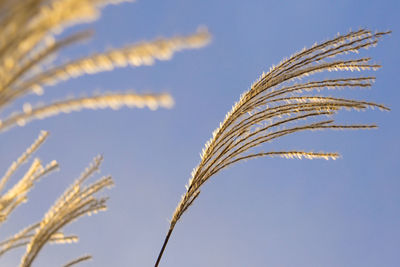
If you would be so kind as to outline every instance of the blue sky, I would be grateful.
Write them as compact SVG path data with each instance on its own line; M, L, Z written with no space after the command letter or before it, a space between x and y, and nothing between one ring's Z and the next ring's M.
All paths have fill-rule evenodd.
M30 194L30 201L18 209L8 223L0 229L2 239L29 223L39 220L57 197L79 174L96 154L102 153L105 158L101 174L112 174L117 186L107 193L111 196L108 212L81 219L65 229L66 233L80 234L80 243L72 245L53 245L45 247L36 262L36 266L59 266L71 259L88 252L95 258L84 266L152 266L168 228L168 223L192 170L200 162L199 153L213 131L242 92L273 64L301 49L349 30L364 27L374 30L393 30L392 34L381 41L378 46L367 51L383 68L375 73L377 81L371 90L355 90L350 96L386 104L392 111L345 112L337 117L340 122L379 123L379 130L319 132L295 135L278 140L280 148L340 152L343 157L335 161L313 160L258 159L235 165L214 177L203 189L201 196L177 225L160 266L215 266L334 267L375 266L396 267L400 265L400 176L398 171L400 146L399 109L399 22L400 2L396 0L378 1L192 1L176 0L166 1L142 0L135 3L106 7L100 20L90 25L97 31L94 39L83 46L68 49L62 56L68 58L143 40L194 32L201 25L207 26L213 37L212 43L203 49L178 53L171 61L159 62L150 67L128 68L72 80L46 90L46 99L59 99L71 94L78 95L82 92L135 90L139 92L170 92L177 102L173 109L153 111L142 109L87 111L32 122L23 128L15 128L1 134L0 169L4 170L32 141L43 128L52 134L38 154L45 162L57 158L62 169L40 182ZM21 250L5 256L0 266L16 266Z

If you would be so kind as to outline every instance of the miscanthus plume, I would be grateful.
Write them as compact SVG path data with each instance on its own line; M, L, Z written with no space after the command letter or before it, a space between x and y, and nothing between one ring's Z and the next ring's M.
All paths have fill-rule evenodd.
M376 124L336 124L333 116L341 110L364 110L368 108L377 108L383 110L390 110L386 106L379 104L362 100L349 99L323 94L323 91L362 87L370 87L374 81L376 77L354 74L368 70L378 70L381 66L372 62L370 57L349 57L348 54L357 54L359 50L369 48L376 45L381 37L391 32L374 32L364 29L344 34L301 51L284 60L272 68L251 85L250 89L242 94L239 100L226 115L224 119L213 133L203 149L200 162L193 170L184 194L173 213L168 232L155 265L158 266L171 234L177 223L199 195L202 185L208 181L216 174L231 165L244 160L262 157L273 157L317 159L337 159L339 153L295 150L274 151L268 150L268 144L282 137L300 132L332 129L336 130L357 129L369 129L376 128ZM322 72L350 72L350 75L327 79L312 79L313 75Z
M86 97L68 98L40 104L29 103L34 93L40 101L46 90L55 90L54 85L70 79L124 67L136 67L153 64L156 60L169 60L175 52L202 47L209 42L210 37L206 29L200 29L191 35L157 39L138 43L86 56L82 58L73 58L61 64L58 55L67 47L90 38L93 32L89 30L73 31L69 34L64 33L66 29L74 25L92 22L99 18L102 8L110 4L119 4L123 2L133 2L128 0L1 0L0 5L0 132L6 131L17 125L22 126L33 120L84 109L100 109L107 108L118 109L122 107L158 109L173 107L173 99L168 93L150 94L135 93L130 90L123 92L110 91ZM99 168L103 157L99 156L65 192L53 205L39 222L34 222L14 235L0 243L0 256L16 248L25 248L25 253L21 259L21 266L31 266L39 253L47 243L69 243L78 241L78 237L73 235L64 235L62 231L63 227L84 215L95 213L106 209L108 198L98 196L99 192L113 185L112 176L105 176L90 183L86 182ZM27 200L29 191L33 188L36 182L59 167L55 160L45 164L38 158L30 159L48 136L48 132L43 131L36 140L5 172L0 181L0 224L5 223L15 209ZM21 166L30 161L30 166L23 176L10 185ZM89 254L73 260L64 266L71 266L92 258ZM15 108L16 99L26 101L21 108Z

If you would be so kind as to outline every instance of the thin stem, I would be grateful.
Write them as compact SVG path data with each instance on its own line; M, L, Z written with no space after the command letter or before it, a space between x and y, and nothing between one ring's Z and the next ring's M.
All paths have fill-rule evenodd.
M173 228L174 227L170 228L166 236L162 247L159 254L156 262L154 267L158 267L159 263L161 259L166 246L172 233L173 229Z

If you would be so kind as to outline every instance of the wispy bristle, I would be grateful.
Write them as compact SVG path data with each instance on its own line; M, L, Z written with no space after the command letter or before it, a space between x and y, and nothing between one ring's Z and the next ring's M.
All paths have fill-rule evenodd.
M13 162L3 177L1 178L0 183L0 194L3 189L5 185L8 181L10 178L21 165L26 162L29 157L41 146L48 136L50 134L46 131L42 131L40 134L31 146L27 148L25 152L15 161Z
M53 85L59 81L66 80L88 74L93 74L104 71L110 71L117 67L125 67L129 65L134 67L153 64L155 60L169 60L175 52L187 49L199 48L207 44L210 40L210 36L207 30L199 30L199 32L188 36L160 39L150 42L144 42L137 44L99 54L95 54L87 57L70 62L44 72L23 83L18 90L22 90L43 84L48 85Z
M44 106L33 107L29 104L24 104L23 112L12 115L4 120L0 122L0 132L6 130L11 127L16 125L23 126L31 120L42 119L62 113L69 113L75 111L79 111L83 109L103 109L107 108L118 109L124 107L124 106L132 108L142 108L147 107L152 110L159 108L157 107L170 108L173 106L174 102L171 96L168 94L119 94L112 93L114 94L95 95L97 96L69 99L60 101Z

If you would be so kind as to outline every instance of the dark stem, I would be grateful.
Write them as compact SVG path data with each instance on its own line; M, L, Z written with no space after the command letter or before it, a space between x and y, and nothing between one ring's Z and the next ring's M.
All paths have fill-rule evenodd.
M170 228L165 238L163 245L159 254L156 262L154 267L158 267L159 263L161 259L166 246L172 233L173 229L174 228Z

